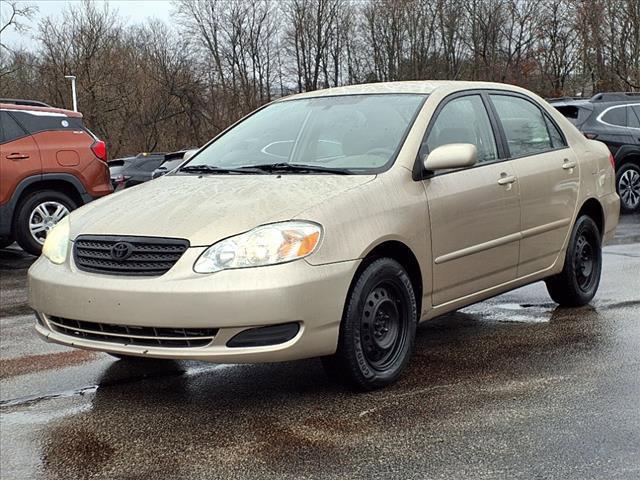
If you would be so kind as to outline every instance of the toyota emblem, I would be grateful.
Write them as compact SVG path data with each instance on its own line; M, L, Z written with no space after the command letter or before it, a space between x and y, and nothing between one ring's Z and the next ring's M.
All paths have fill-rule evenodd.
M112 247L110 252L113 259L120 261L125 260L130 257L133 252L133 245L127 242L116 242Z

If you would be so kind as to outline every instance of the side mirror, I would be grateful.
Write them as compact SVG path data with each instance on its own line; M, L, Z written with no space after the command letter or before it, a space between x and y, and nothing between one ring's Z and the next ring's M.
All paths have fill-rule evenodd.
M198 149L192 149L186 151L183 156L183 161L185 161L185 162L193 157L198 151Z
M477 149L475 145L467 143L455 143L453 144L446 144L436 148L424 158L424 165L425 169L430 171L469 167L475 164L477 160Z

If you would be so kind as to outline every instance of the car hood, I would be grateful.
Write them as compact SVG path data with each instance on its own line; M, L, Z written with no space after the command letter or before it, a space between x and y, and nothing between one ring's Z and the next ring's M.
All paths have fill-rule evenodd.
M115 193L91 203L72 213L70 221L72 239L81 234L173 237L189 239L191 246L205 246L227 237L244 232L262 224L293 219L301 212L371 180L376 176L354 175L287 175L210 175L200 176L170 175Z

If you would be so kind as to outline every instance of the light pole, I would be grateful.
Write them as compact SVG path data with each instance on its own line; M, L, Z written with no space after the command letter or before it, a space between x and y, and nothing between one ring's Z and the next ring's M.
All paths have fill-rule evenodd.
M73 109L76 113L78 111L77 106L76 85L76 76L72 75L67 75L64 77L71 80L72 88L73 108Z

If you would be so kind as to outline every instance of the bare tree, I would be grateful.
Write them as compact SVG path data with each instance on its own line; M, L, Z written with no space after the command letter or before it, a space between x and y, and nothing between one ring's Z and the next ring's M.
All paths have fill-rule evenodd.
M569 20L576 17L574 6L569 0L545 0L542 6L543 17L539 29L540 34L538 44L539 64L542 75L549 84L551 95L562 95L567 81L576 68L579 60L578 49L578 36L575 25Z
M32 19L35 14L38 10L38 7L30 4L25 4L22 2L6 0L2 2L0 25L0 48L11 52L12 50L7 44L2 41L3 33L5 36L11 28L15 29L18 32L23 33L27 31L27 26L22 22Z

